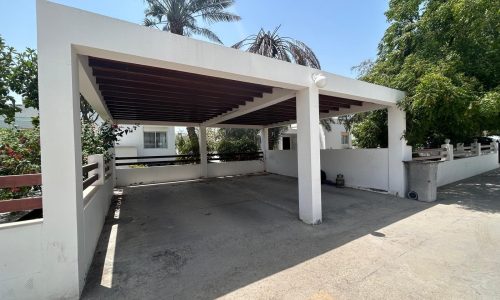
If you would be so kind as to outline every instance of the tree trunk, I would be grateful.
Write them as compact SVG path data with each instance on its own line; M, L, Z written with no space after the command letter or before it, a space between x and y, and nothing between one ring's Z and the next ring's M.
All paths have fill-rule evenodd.
M194 154L199 154L199 144L198 137L196 133L195 127L187 127L187 131L193 153Z

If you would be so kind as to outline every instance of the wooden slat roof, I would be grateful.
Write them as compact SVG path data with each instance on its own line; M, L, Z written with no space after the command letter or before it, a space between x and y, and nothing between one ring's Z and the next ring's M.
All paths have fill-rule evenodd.
M241 105L252 101L257 97L262 97L264 93L272 93L274 87L238 81L154 67L89 57L89 64L105 102L113 118L126 120L201 123L234 109ZM296 119L295 97L284 102L223 122L227 124L254 125L265 125L288 121ZM320 95L320 111L325 112L362 104L362 102L346 99Z

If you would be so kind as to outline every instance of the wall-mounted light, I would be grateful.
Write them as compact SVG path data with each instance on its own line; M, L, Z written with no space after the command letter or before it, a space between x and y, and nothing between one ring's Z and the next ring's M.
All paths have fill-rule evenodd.
M316 73L312 75L312 78L315 84L318 88L322 88L326 86L327 82L327 78L322 74L320 73Z

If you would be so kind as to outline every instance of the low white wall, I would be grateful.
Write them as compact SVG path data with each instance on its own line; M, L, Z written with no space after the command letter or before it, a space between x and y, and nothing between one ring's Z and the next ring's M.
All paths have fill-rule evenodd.
M388 149L329 149L325 150L321 150L321 169L327 174L327 178L333 181L340 172L344 175L346 186L368 188L373 188L383 190L388 190ZM297 167L297 152L292 150L286 151L273 150L267 152L266 171L277 174L288 176L297 177L298 172Z
M453 160L443 162L438 165L437 178L437 187L441 186L474 176L500 167L498 160L498 153L492 153L490 154Z
M379 149L347 149L321 150L321 168L326 174L328 179L335 181L337 174L342 173L344 176L346 186L360 188L372 188L387 191L388 189L388 149L383 148Z
M116 168L116 174L117 186L127 186L137 184L146 184L197 179L201 177L201 168L199 164L194 165L184 165L162 166L143 168ZM208 164L208 177L216 177L247 174L263 172L265 168L263 161L241 161L239 162L211 163Z
M248 174L255 173L264 172L265 168L263 161L238 161L236 162L212 163L208 163L208 177L217 177L235 175Z
M298 173L297 150L270 150L266 152L266 171L272 173L287 176L294 177L298 177Z
M84 209L83 216L84 236L83 255L85 264L85 268L82 271L85 278L93 259L94 254L105 220L108 211L110 206L113 193L113 181L112 177L109 177L102 186L92 186L87 189L84 194Z
M200 177L201 173L201 169L199 164L194 165L183 165L163 166L140 168L116 168L116 181L117 186L126 186L136 184L145 184L167 182L174 181L195 179Z
M1 260L0 269L0 299L43 299L43 279L41 275L41 268L42 261L41 244L43 219L33 220L6 224L0 225L0 256Z

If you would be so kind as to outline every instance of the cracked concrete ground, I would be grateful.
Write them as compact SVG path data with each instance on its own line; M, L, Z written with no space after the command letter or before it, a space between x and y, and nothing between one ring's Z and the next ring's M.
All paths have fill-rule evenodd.
M477 299L500 298L500 170L493 171L440 189L438 202L429 204L370 192L323 186L323 224L316 226L305 225L297 219L297 179L274 175L249 176L170 184L126 188L115 203L120 209L112 207L101 236L82 297L86 299L359 299L422 299Z

